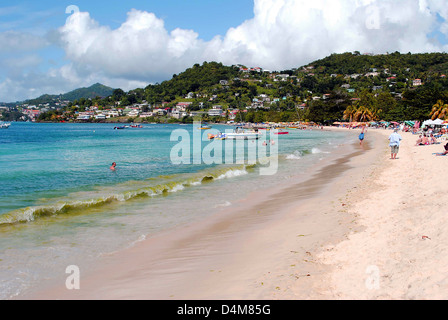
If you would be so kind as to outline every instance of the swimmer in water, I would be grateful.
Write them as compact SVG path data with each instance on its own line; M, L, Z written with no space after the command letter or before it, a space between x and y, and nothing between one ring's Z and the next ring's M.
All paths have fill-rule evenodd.
M117 163L113 162L110 168L110 170L115 171L116 165L116 164Z

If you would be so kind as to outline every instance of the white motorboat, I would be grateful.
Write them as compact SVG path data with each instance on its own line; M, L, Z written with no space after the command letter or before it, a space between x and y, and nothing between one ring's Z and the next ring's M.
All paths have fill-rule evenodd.
M10 127L10 123L0 123L0 129L8 129Z
M242 140L255 140L260 138L261 133L257 131L259 130L251 130L249 131L239 127L238 127L231 133L222 133L220 134L215 138L223 140L227 139Z

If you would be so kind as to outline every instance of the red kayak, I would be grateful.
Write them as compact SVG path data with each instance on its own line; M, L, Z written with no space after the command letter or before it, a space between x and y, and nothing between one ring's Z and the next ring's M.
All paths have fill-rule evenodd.
M289 134L289 132L278 132L274 134L280 135Z

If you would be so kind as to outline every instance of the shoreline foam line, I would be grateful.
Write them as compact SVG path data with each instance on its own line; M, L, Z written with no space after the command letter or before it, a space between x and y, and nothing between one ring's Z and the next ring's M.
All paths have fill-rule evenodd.
M65 215L95 208L99 208L114 203L123 203L144 197L152 197L180 191L188 187L196 186L206 182L210 182L216 180L228 179L247 174L256 165L240 165L231 167L217 168L207 170L184 177L170 181L166 181L162 184L150 185L144 186L141 181L138 189L124 190L118 193L114 193L113 189L118 187L109 187L104 190L95 192L96 196L81 200L77 200L69 199L56 201L50 204L17 209L5 214L0 215L0 226L21 223L31 222L43 217L58 215ZM172 178L176 178L175 174ZM129 180L126 184L130 184ZM106 190L112 189L110 192Z

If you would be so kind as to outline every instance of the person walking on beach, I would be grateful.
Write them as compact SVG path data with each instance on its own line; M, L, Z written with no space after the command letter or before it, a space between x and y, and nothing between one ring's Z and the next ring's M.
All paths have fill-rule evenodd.
M360 144L362 146L363 141L365 137L365 127L363 127L361 132L359 136Z
M391 159L396 159L397 154L399 150L400 143L402 139L402 138L398 133L398 128L396 128L393 133L389 136L389 141L390 141L389 145L391 148Z

